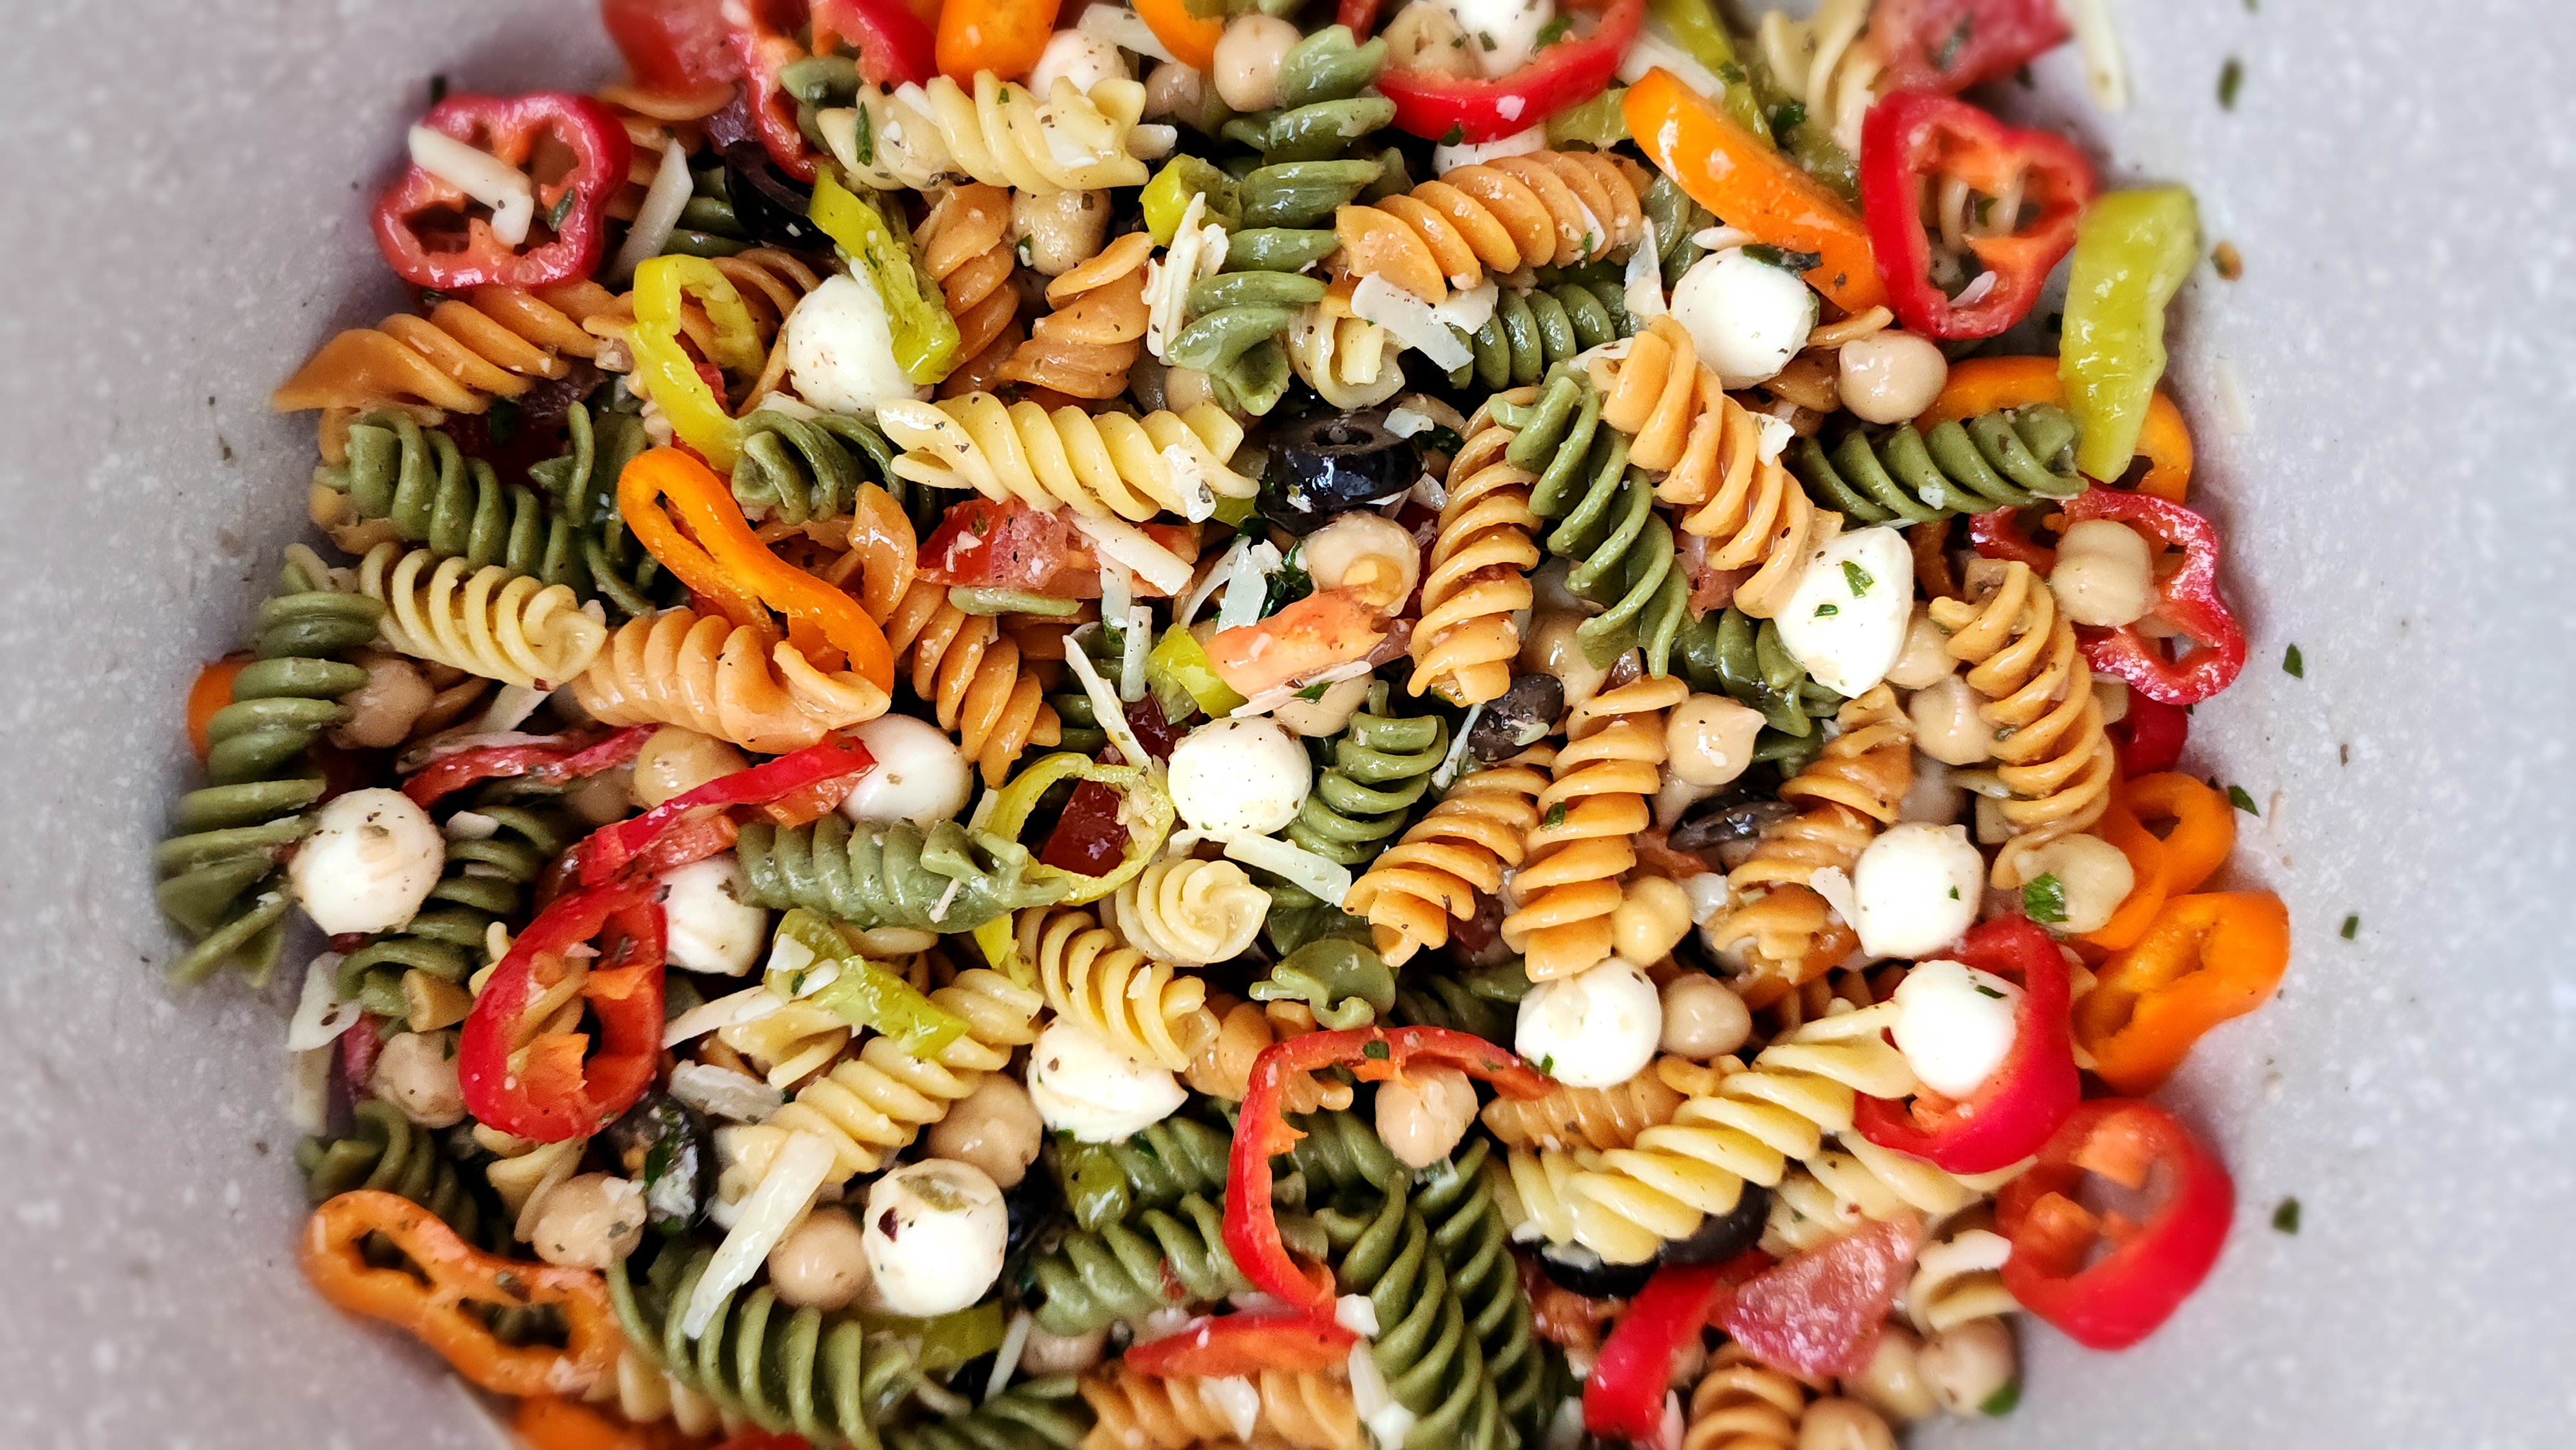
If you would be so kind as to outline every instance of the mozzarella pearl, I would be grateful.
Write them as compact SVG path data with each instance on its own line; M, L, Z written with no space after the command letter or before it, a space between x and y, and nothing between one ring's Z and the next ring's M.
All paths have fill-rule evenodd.
M893 358L893 334L885 306L872 285L848 274L828 277L796 305L785 326L789 371L799 397L825 411L872 414L884 400L927 398L930 389L913 385Z
M1919 1083L1954 1100L1968 1098L2002 1064L2014 1043L2021 989L2007 980L1951 960L1937 959L1919 963L1896 988L1893 1038Z
M1290 699L1272 711L1272 718L1282 726L1305 738L1324 738L1342 733L1363 702L1375 678L1373 673L1333 683L1318 700Z
M1748 255L1739 247L1707 255L1688 269L1674 287L1669 312L1690 334L1702 362L1718 373L1729 390L1749 387L1776 377L1805 345L1817 317L1817 296L1799 274Z
M1578 974L1537 984L1523 1000L1518 1011L1515 1047L1521 1056L1569 1087L1608 1088L1625 1082L1649 1065L1662 1035L1662 1005L1656 987L1637 966L1615 957Z
M1956 942L1974 922L1982 898L1984 862L1962 826L1904 822L1892 827L1870 843L1852 870L1858 919L1853 923L1865 951L1879 957L1921 958Z
M1433 175L1443 175L1459 167L1482 164L1493 160L1537 152L1547 148L1545 128L1541 125L1485 142L1435 146L1432 164Z
M1487 77L1505 77L1526 64L1538 48L1540 32L1557 16L1553 0L1435 0L1451 17L1467 42L1464 48Z
M1208 834L1269 833L1288 825L1306 799L1312 786L1312 767L1296 735L1266 717L1215 720L1199 726L1175 746L1169 761L1169 788L1177 812L1192 829Z
M1051 97L1056 80L1068 80L1080 94L1087 95L1093 87L1105 80L1131 78L1125 59L1116 46L1088 32L1076 29L1057 31L1043 49L1025 84L1040 101Z
M1783 647L1819 682L1847 697L1857 697L1885 679L1904 651L1911 617L1914 587L1912 554L1903 535L1893 527L1877 526L1839 535L1815 551L1778 620Z
M427 812L397 790L373 788L342 793L315 812L311 829L288 866L289 883L299 904L320 929L329 935L382 932L408 924L439 880L444 862L444 837Z
M969 763L951 735L928 722L903 715L887 714L847 732L865 746L876 763L841 802L841 812L853 822L874 825L908 822L926 830L956 816L966 805L973 787Z
M980 1169L952 1160L931 1159L898 1167L880 1178L868 1193L862 1245L877 1295L892 1313L928 1318L961 1310L978 1302L1002 1272L1008 1233L1008 1215L1001 1190Z
M1129 1057L1079 1023L1059 1019L1042 1032L1031 1048L1028 1072L1028 1095L1048 1129L1067 1131L1083 1142L1119 1142L1173 1114L1188 1096L1172 1073Z
M668 893L664 902L669 962L684 969L729 976L742 976L758 961L767 942L768 913L749 902L753 888L735 853L726 852L675 869L660 878Z

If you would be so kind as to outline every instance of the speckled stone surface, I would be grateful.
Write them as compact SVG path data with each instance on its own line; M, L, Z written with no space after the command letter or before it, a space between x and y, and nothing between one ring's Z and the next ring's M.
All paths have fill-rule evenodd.
M2247 270L2231 285L2203 270L2183 298L2173 383L2196 424L2201 497L2230 528L2232 585L2256 642L2244 683L2196 720L2192 768L2244 785L2264 813L2245 823L2239 874L2289 898L2300 942L2281 1003L2213 1037L2168 1095L2236 1168L2240 1223L2212 1284L2144 1349L2107 1358L2031 1333L2028 1395L2011 1421L1920 1435L1936 1447L2561 1447L2576 1443L2576 1088L2576 894L2567 829L2576 516L2564 430L2576 383L2566 310L2576 301L2576 12L2535 0L2429 5L2373 0L2114 0L2136 76L2131 110L2077 122L2119 178L2186 179L2199 189L2210 236L2236 242ZM225 984L173 1003L158 982L173 946L150 910L148 850L188 773L178 703L194 665L234 644L302 513L311 421L270 417L264 395L324 335L394 303L362 223L432 73L495 90L594 78L609 66L586 5L570 0L132 0L118 7L13 5L0 82L8 135L0 373L8 515L0 542L0 645L12 683L0 866L0 1446L483 1447L494 1435L419 1351L315 1303L290 1267L300 1205L280 1103L283 1005ZM2064 54L2041 66L2042 106L2075 76ZM2228 56L2246 76L2232 114L2214 98ZM2305 1205L2296 1238L2265 1226L2287 1195ZM2307 678L2278 667L2295 641Z

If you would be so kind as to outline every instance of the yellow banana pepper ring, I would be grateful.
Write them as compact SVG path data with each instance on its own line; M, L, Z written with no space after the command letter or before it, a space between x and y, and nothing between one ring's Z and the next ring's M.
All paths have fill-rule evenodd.
M756 372L766 362L753 318L734 284L708 260L684 255L649 259L637 268L633 293L636 320L629 334L637 374L680 438L721 469L731 470L739 449L740 427L680 343L683 307L694 293L715 330L709 361L721 369Z
M1087 876L1040 863L1030 869L1034 878L1062 877L1072 887L1064 904L1077 905L1105 897L1137 875L1159 854L1177 814L1158 772L1136 766L1100 764L1073 752L1059 752L1033 762L997 796L986 830L1015 842L1049 788L1069 778L1097 783L1120 792L1124 802L1120 815L1130 832L1120 864L1105 875Z

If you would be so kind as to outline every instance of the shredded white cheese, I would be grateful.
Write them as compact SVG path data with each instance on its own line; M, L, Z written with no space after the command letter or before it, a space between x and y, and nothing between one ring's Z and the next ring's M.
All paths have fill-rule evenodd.
M470 727L475 730L496 732L514 730L523 723L547 700L550 691L506 683L495 695L484 711ZM597 622L605 623L603 614Z
M1847 924L1859 921L1856 893L1848 874L1841 867L1827 867L1813 873L1808 884Z
M1369 674L1374 668L1366 658L1342 663L1303 678L1290 681L1264 691L1229 712L1229 718L1248 718L1267 714L1319 685L1330 685Z
M2129 101L2129 84L2124 55L2106 0L2060 0L2061 13L2073 32L2084 63L2086 84L2096 104L2108 112L2124 109Z
M1254 624L1260 619L1269 579L1285 563L1280 551L1266 540L1254 544L1235 556L1225 584L1225 597L1219 608L1217 624L1220 631Z
M1140 16L1123 4L1094 3L1087 8L1076 23L1076 28L1122 49L1162 61L1173 61L1175 57Z
M358 1003L338 999L338 971L344 959L342 953L326 952L315 957L309 965L299 1004L289 1026L286 1045L290 1051L302 1052L325 1048L358 1021L364 1011Z
M624 240L609 267L607 281L623 284L642 262L661 253L692 195L693 185L684 148L675 139L666 141L658 168Z
M1334 1320L1343 1327L1364 1338L1373 1339L1380 1333L1380 1322L1372 1299L1363 1294L1345 1294L1336 1300Z
M783 1105L783 1092L764 1081L727 1068L693 1062L682 1062L673 1069L668 1086L673 1097L711 1116L744 1123L762 1123Z
M752 1279L777 1243L802 1219L834 1167L835 1151L823 1137L800 1131L789 1134L754 1191L741 1202L736 1221L699 1280L683 1314L681 1330L688 1339L698 1339L732 1294Z
M1223 267L1229 244L1224 227L1205 221L1206 197L1202 194L1191 197L1172 241L1160 258L1148 262L1143 296L1148 308L1146 347L1158 359L1169 363L1169 343L1186 322L1186 295L1197 280L1214 275Z
M1694 924L1706 924L1727 906L1729 891L1725 876L1716 872L1702 872L1685 877L1681 882Z
M1468 750L1469 737L1480 717L1484 702L1472 704L1457 730L1448 752L1433 774L1432 783L1435 788L1445 789L1458 775Z
M1649 11L1638 33L1622 56L1616 73L1622 82L1633 85L1655 67L1670 71L1702 96L1719 96L1725 91L1725 82L1684 48L1659 17Z
M1751 233L1731 226L1719 225L1702 229L1693 235L1691 240L1697 245L1709 251L1721 251L1756 243L1759 239Z
M1096 548L1104 561L1121 566L1168 596L1188 587L1192 566L1134 526L1116 518L1089 518L1075 512L1066 515Z
M441 834L450 842L487 840L497 834L500 822L493 817L470 810L459 810L441 825Z
M1014 1316L1006 1330L1005 1338L996 1353L996 1358L982 1398L988 1402L1004 1389L1016 1372L1034 1327L1034 1316L1024 1308Z
M1250 1441L1260 1420L1261 1396L1259 1389L1247 1378L1237 1376L1210 1379L1203 1383L1202 1390L1207 1400L1214 1403L1226 1419L1238 1440Z
M1099 575L1102 588L1101 610L1103 617L1123 617L1133 600L1132 572L1114 559L1103 556L1099 564Z
M1660 254L1654 222L1649 218L1643 224L1643 237L1627 261L1625 276L1625 304L1629 312L1642 324L1666 313L1668 309L1661 281Z
M408 136L410 160L436 178L460 190L492 210L489 224L496 239L513 248L524 243L534 219L535 199L532 181L525 173L470 144L423 125L413 125Z
M1099 629L1098 622L1085 625L1068 635L1067 663L1081 682L1103 729L1128 763L1141 766L1150 771L1159 770L1159 762L1143 746L1126 719L1122 703L1090 660L1085 638Z
M1435 425L1430 415L1408 404L1400 404L1388 412L1384 421L1388 431L1398 437L1410 437L1429 429Z
M674 1047L693 1038L722 1028L760 1019L779 1010L784 1003L764 986L756 986L700 1005L670 1020L665 1026L662 1042L664 1047Z
M1336 908L1341 905L1354 879L1349 869L1280 839L1243 831L1224 837L1224 854L1244 864L1272 872Z
M1499 299L1499 288L1490 276L1472 288L1457 292L1432 308L1433 315L1441 321L1470 334L1474 333L1491 320Z
M962 878L953 878L929 913L933 922L944 922L945 914L961 890L963 882Z
M1426 358L1443 369L1453 369L1468 363L1474 355L1467 342L1449 330L1425 301L1373 274L1362 277L1354 290L1350 305L1355 316L1383 327L1400 345L1423 353Z
M1152 641L1152 620L1150 610L1142 604L1129 607L1124 623L1119 695L1123 701L1134 702L1143 699L1147 691L1146 664Z
M322 1134L327 1123L330 1071L336 1051L331 1046L290 1053L285 1094L288 1117L297 1128L308 1134Z
M1231 546L1183 597L1176 602L1173 622L1185 628L1193 623L1199 611L1226 579L1247 552L1251 542L1248 537L1238 535Z
M1380 1446L1399 1446L1419 1417L1394 1398L1374 1360L1370 1344L1363 1340L1353 1346L1349 1357L1348 1368L1356 1410Z

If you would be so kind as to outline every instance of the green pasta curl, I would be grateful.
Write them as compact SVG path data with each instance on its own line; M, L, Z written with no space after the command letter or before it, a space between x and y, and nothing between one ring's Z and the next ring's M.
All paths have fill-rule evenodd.
M968 1413L887 1431L884 1441L889 1450L1072 1450L1089 1432L1096 1418L1087 1403L1080 1398L1076 1380L1069 1375L1029 1380L983 1402Z
M1282 834L1297 846L1348 867L1371 861L1401 831L1448 750L1449 736L1445 721L1433 714L1406 716L1393 713L1391 686L1382 681L1372 684L1365 701L1330 747L1330 760L1318 774L1313 790Z
M828 414L806 419L766 410L745 419L739 457L731 478L733 494L747 513L766 513L792 526L849 514L861 485L888 480L896 452L870 422L852 415Z
M1191 1194L1222 1195L1227 1180L1231 1139L1224 1130L1190 1118L1168 1118L1116 1143L1085 1143L1061 1134L1050 1146L1049 1157L1078 1229L1091 1230L1125 1220L1139 1209L1166 1207Z
M579 533L546 496L532 489L504 486L490 462L465 456L447 432L423 428L403 414L380 412L360 416L348 429L345 465L316 470L316 482L344 495L359 519L387 523L402 542L427 546L438 558L462 557L475 569L497 565L547 584L565 584L586 598L591 592Z
M1400 981L1391 1020L1402 1026L1429 1026L1465 1032L1500 1045L1510 1046L1516 1029L1516 1012L1511 1005L1484 997L1453 976L1415 971Z
M1451 385L1494 391L1538 384L1553 367L1592 347L1632 334L1635 329L1620 287L1603 279L1586 282L1565 282L1524 292L1506 291L1499 295L1493 316L1467 339L1474 356L1449 372Z
M757 244L740 219L730 196L730 182L720 158L690 167L692 194L683 207L675 227L661 249L661 255L684 255L711 258L733 256Z
M1529 1301L1522 1291L1506 1225L1486 1175L1491 1145L1483 1135L1474 1135L1452 1159L1435 1164L1417 1175L1414 1205L1432 1231L1434 1244L1448 1268L1451 1286L1482 1349L1486 1371L1496 1390L1501 1411L1527 1442L1537 1443L1543 1410L1541 1359Z
M1224 1245L1222 1202L1193 1192L1164 1208L1145 1209L1131 1223L1110 1223L1097 1230L1070 1232L1053 1251L1035 1257L1029 1269L1039 1296L1036 1321L1050 1333L1067 1336L1084 1334L1118 1320L1135 1321L1160 1308L1208 1304L1251 1288ZM1309 1222L1282 1216L1282 1237L1311 1254L1322 1253L1322 1233Z
M1670 177L1659 172L1641 198L1642 211L1653 226L1663 285L1668 293L1692 265L1709 253L1693 239L1700 232L1717 225L1714 215L1688 196Z
M1470 1330L1462 1303L1452 1290L1449 1269L1418 1206L1400 1189L1390 1192L1372 1215L1361 1217L1333 1211L1318 1216L1332 1247L1336 1287L1344 1294L1365 1294L1374 1308L1377 1326L1372 1353L1391 1395L1419 1417L1403 1437L1406 1450L1513 1450L1520 1438L1503 1413L1495 1385L1488 1372L1480 1336Z
M581 561L589 583L576 591L603 601L613 619L647 614L683 600L686 589L642 545L626 527L616 497L617 482L627 464L651 445L639 414L626 406L594 407L577 403L566 414L567 445L564 454L529 466L530 482L551 496L558 514L580 533Z
M1293 1174L1304 1197L1319 1198L1328 1192L1346 1193L1363 1189L1386 1192L1402 1184L1409 1172L1376 1131L1372 1121L1355 1112L1344 1110L1287 1116L1287 1123L1304 1135L1274 1162L1274 1180L1284 1185Z
M525 902L525 891L557 857L579 840L583 828L566 812L547 806L483 805L469 812L492 823L487 836L455 835L448 841L441 878L410 922L349 953L339 966L340 995L382 1016L402 1021L407 1011L400 979L413 969L459 984L484 963L491 926L517 922Z
M1393 1009L1396 995L1396 976L1373 949L1364 944L1341 938L1322 938L1301 946L1272 968L1267 977L1250 985L1250 996L1257 1001L1299 1001L1310 1007L1320 1027L1330 1030L1346 1030L1369 1025Z
M1698 691L1724 694L1760 712L1766 723L1756 742L1753 760L1777 762L1787 774L1803 767L1824 744L1818 722L1839 712L1845 698L1813 679L1782 643L1776 621L1756 621L1731 606L1684 625L1677 645L1683 676Z
M2088 485L2072 463L2076 428L2063 409L2049 403L1992 411L1964 421L1946 420L1925 431L1908 422L1878 435L1856 428L1829 451L1817 438L1801 439L1789 454L1788 463L1819 507L1840 511L1858 524L1915 524L1967 513L2026 507L2046 499L2073 497Z
M1064 880L1033 880L1034 858L1026 846L946 821L926 832L908 822L858 829L834 812L804 826L780 827L764 822L743 826L735 849L752 883L752 901L774 910L799 906L870 929L895 926L962 934L1015 910L1060 901L1068 889Z
M1387 47L1382 38L1358 44L1347 26L1333 25L1303 38L1287 51L1278 68L1279 107L1228 121L1222 135L1262 153L1267 162L1318 161L1342 155L1353 142L1392 123L1396 107L1370 89L1384 67Z
M1642 645L1649 674L1666 676L1678 631L1688 617L1688 585L1678 566L1671 527L1654 505L1652 485L1642 472L1628 465L1625 438L1600 423L1602 400L1598 389L1571 365L1559 365L1531 405L1495 407L1496 420L1520 430L1505 452L1508 462L1541 473L1531 492L1531 510L1554 524L1543 541L1549 553L1573 563L1568 582L1573 594L1601 609L1577 627L1577 639L1595 665L1606 665L1630 647Z
M342 1138L307 1137L295 1148L296 1165L305 1178L309 1202L317 1205L344 1192L363 1189L392 1192L430 1211L467 1242L484 1241L486 1207L455 1163L444 1155L430 1133L415 1126L397 1107L372 1099L356 1104L351 1134Z

